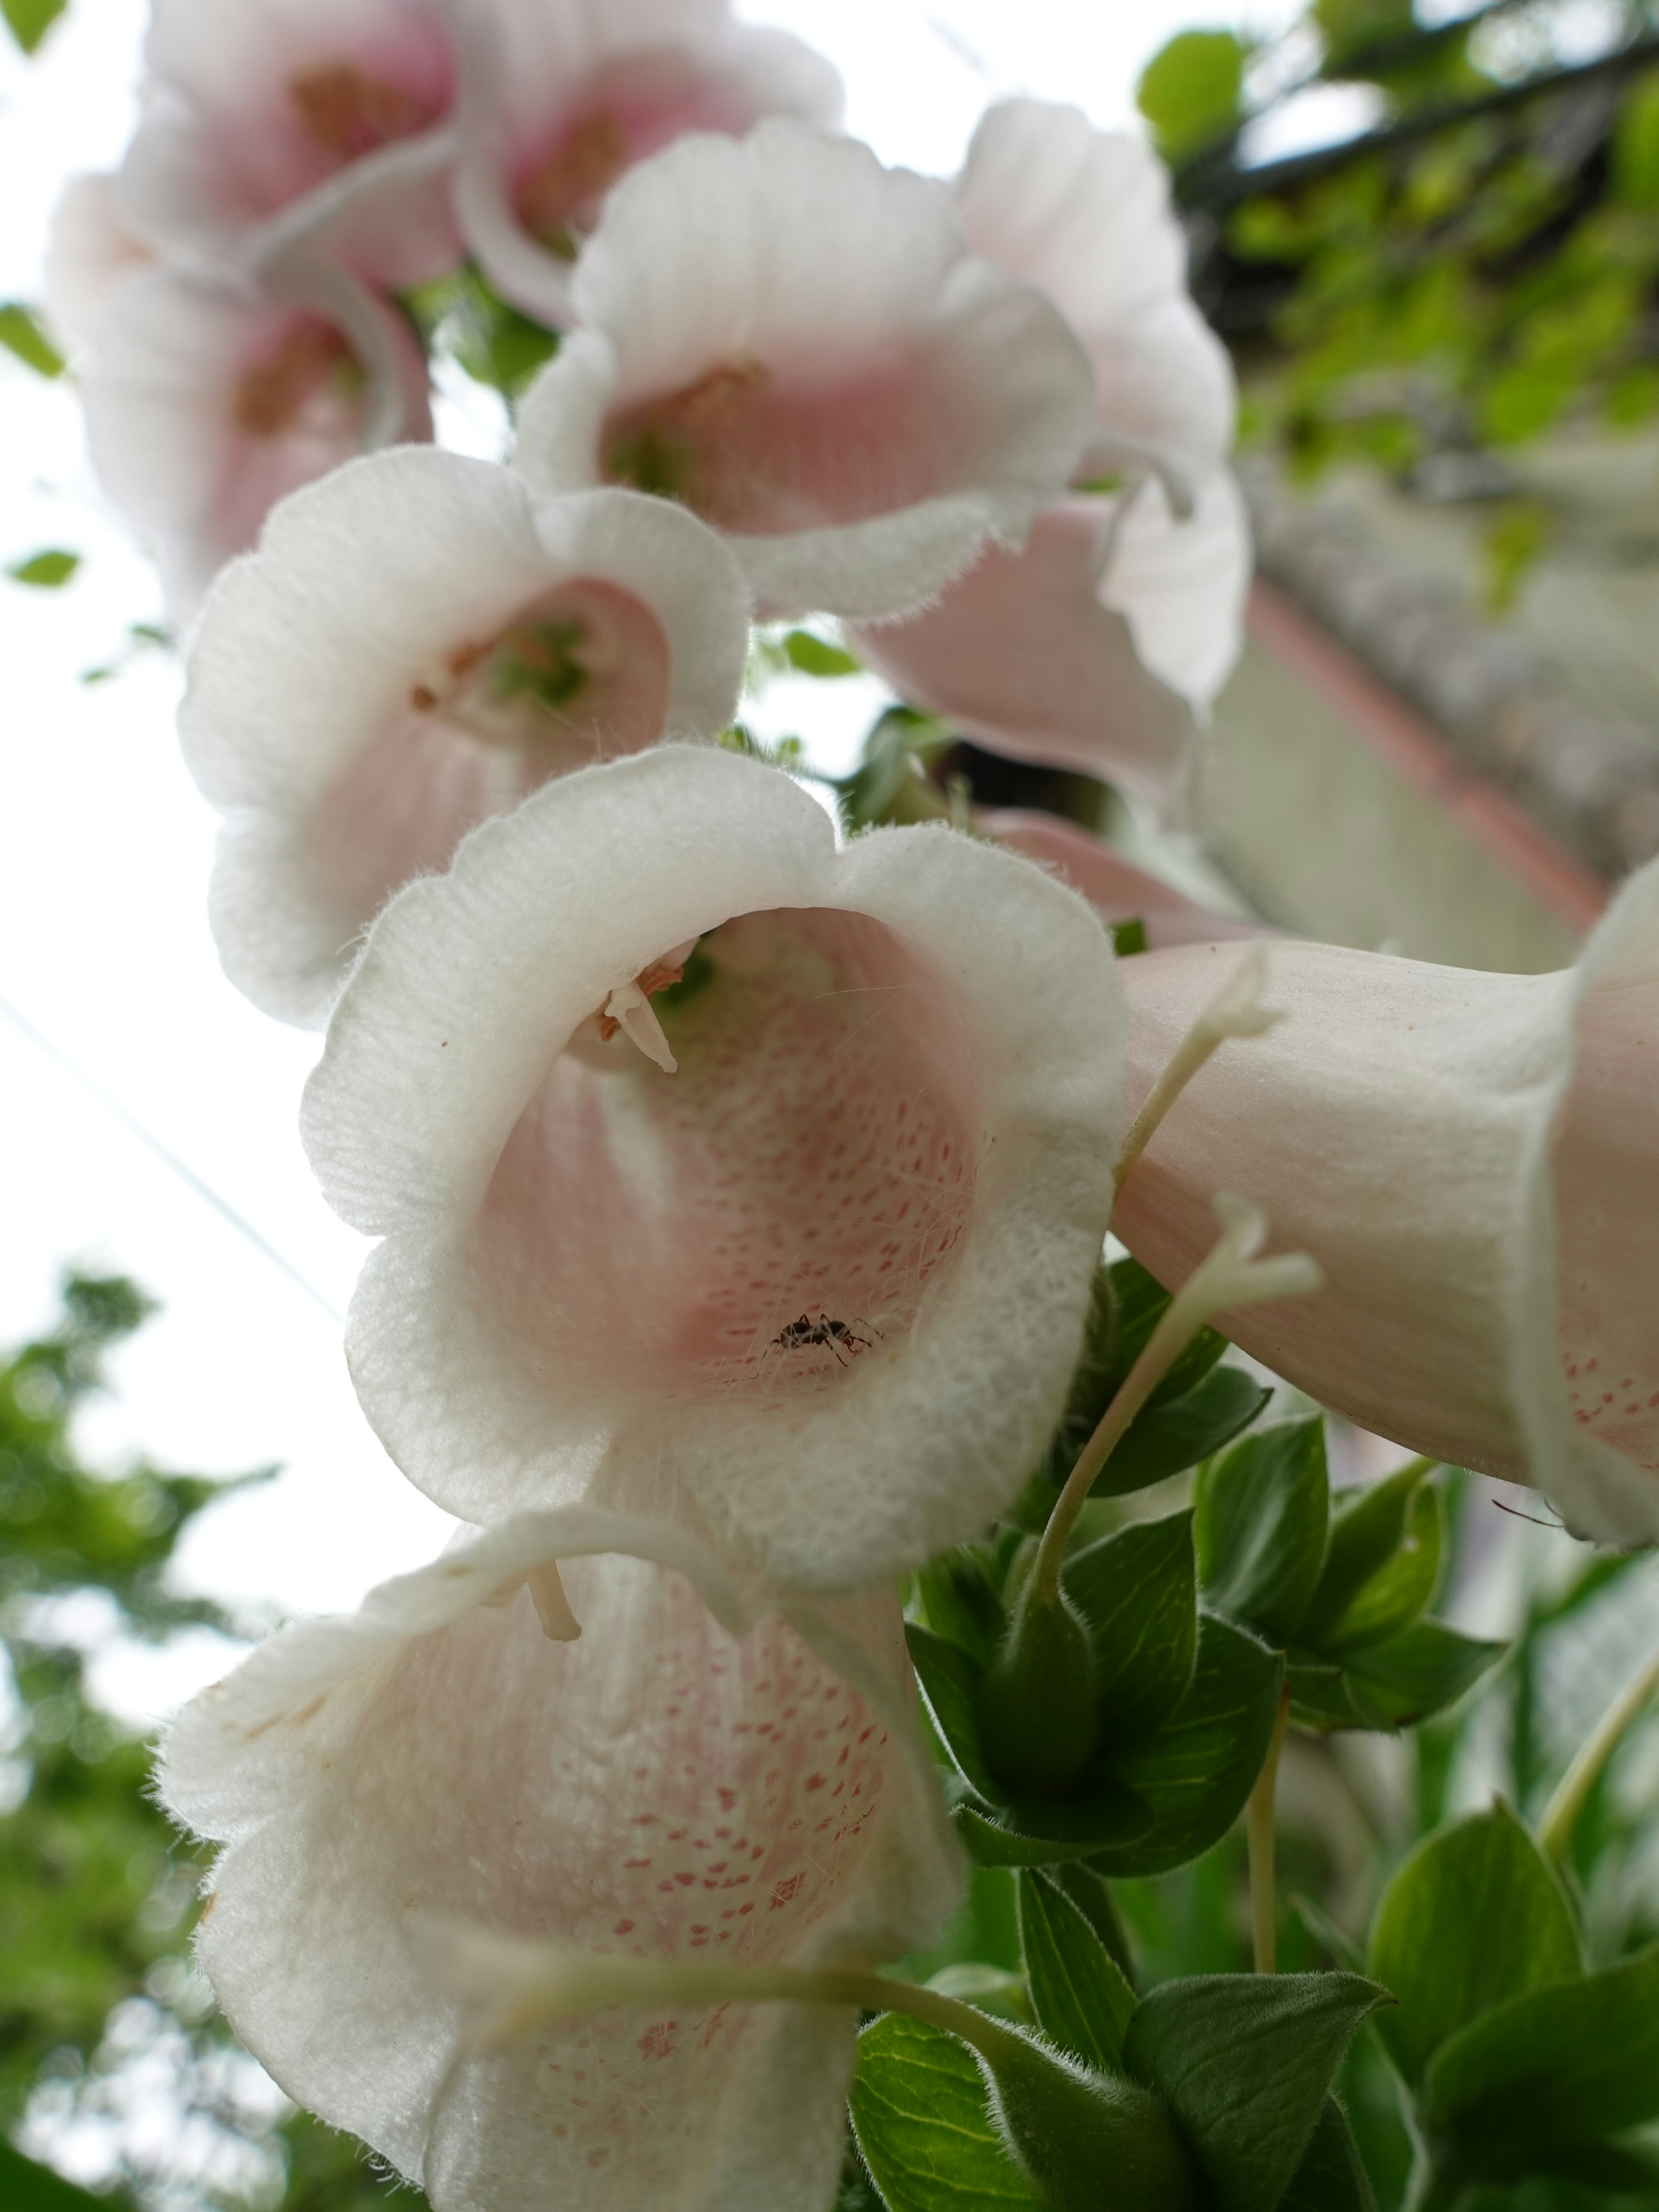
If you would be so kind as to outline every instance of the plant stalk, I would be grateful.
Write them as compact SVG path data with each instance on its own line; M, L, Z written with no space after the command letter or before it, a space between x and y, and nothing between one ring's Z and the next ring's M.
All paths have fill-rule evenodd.
M1577 1818L1594 1786L1626 1732L1659 1686L1659 1649L1611 1703L1598 1725L1571 1762L1551 1798L1538 1828L1538 1843L1552 1857L1565 1858Z
M1275 1850L1276 1778L1291 1711L1291 1698L1288 1685L1281 1692L1277 1715L1263 1766L1248 1800L1246 1817L1255 1972L1272 1975L1276 1972L1277 1917Z

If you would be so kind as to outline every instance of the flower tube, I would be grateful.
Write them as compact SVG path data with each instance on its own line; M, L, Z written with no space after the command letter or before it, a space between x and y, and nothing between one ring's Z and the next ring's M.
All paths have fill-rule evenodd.
M1242 1347L1339 1413L1413 1450L1540 1488L1579 1534L1623 1546L1659 1539L1659 1288L1652 1260L1659 1231L1659 1158L1653 1104L1659 1073L1659 866L1650 865L1626 884L1569 972L1543 976L1491 975L1318 945L1277 944L1269 955L1271 997L1287 1018L1237 1056L1218 1055L1182 1094L1125 1184L1113 1226L1160 1281L1179 1283L1203 1251L1209 1192L1225 1185L1267 1209L1277 1243L1308 1250L1324 1269L1326 1288L1304 1304L1255 1310L1222 1325ZM1193 946L1139 957L1122 970L1133 1012L1131 1098L1147 1089L1231 955L1228 948Z
M337 992L356 940L389 895L413 876L445 866L463 835L555 775L662 738L715 732L735 714L748 644L748 602L732 558L716 536L672 504L609 489L539 503L513 472L486 462L418 447L366 457L292 497L270 520L259 550L223 575L193 645L180 730L191 773L226 818L210 906L227 972L255 1001L281 1018L321 1024Z
M160 1790L173 1814L222 1845L198 1950L232 2027L295 2100L362 2137L446 2212L473 2207L705 2212L739 2201L821 2212L840 2169L856 2008L669 2003L593 2018L482 2055L466 2036L466 2010L428 1971L428 1954L448 1923L478 1922L524 1946L571 1942L602 1960L820 1967L874 1963L933 1940L961 1883L920 1730L896 1602L889 1593L817 1605L795 1626L666 1532L576 1509L514 1520L371 1592L356 1617L291 1625L186 1710L165 1742Z
M1232 939L1255 939L1270 933L1261 923L1216 911L1128 860L1103 840L1069 819L1033 809L977 809L975 826L1006 846L1044 866L1083 896L1107 923L1140 921L1150 950Z
M362 1405L403 1470L439 1502L473 1520L578 1498L696 1527L727 1559L789 1583L834 1589L892 1572L981 1528L1018 1489L1057 1418L1079 1348L1121 1127L1121 1002L1109 940L1088 907L1026 862L939 827L876 831L838 853L828 815L781 772L722 751L671 747L568 775L473 834L444 877L411 884L382 914L336 1010L302 1115L307 1144L331 1204L382 1245L368 1261L348 1322L348 1356Z
M696 135L635 169L611 194L574 272L571 299L582 326L533 385L520 410L519 464L535 483L569 489L608 480L676 497L728 537L765 612L887 617L917 606L962 569L989 538L1015 544L1068 481L1090 434L1091 375L1083 354L1051 306L964 247L944 187L879 164L866 148L775 119L742 140Z
M1251 556L1242 498L1224 464L1233 430L1234 385L1226 355L1185 291L1185 248L1163 165L1135 139L1096 131L1077 108L1016 99L992 107L979 127L955 191L958 217L974 250L1050 299L1080 341L1093 371L1095 436L1074 471L1072 494L1045 510L1023 550L990 550L933 605L906 620L860 628L858 648L908 697L1004 752L1103 775L1171 811L1182 799L1194 711L1204 714L1238 655Z
M571 264L608 191L629 169L690 131L742 136L768 114L788 114L827 128L839 122L842 89L834 68L799 40L781 31L735 22L722 0L451 0L463 57L455 205L469 246L499 291L531 316L562 329L572 322Z
M273 252L324 236L360 275L386 289L402 290L452 269L461 257L447 177L453 150L447 128L457 75L450 37L437 12L415 0L239 0L237 6L204 6L201 0L155 0L145 52L149 76L143 118L120 172L119 195L125 222L167 260L195 275L226 280L252 275Z
M119 286L96 325L96 343L82 393L91 455L102 490L155 554L170 609L180 621L193 617L211 580L226 562L253 544L265 515L279 499L372 447L432 435L424 359L405 325L339 268L300 263L283 269L265 293L202 283L161 270L141 271Z

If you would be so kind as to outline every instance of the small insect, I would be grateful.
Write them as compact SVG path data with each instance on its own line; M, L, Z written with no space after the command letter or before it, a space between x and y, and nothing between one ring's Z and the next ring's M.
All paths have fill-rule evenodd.
M872 1348L872 1340L848 1324L821 1311L815 1322L805 1313L785 1327L772 1340L771 1348L790 1350L814 1346L827 1346L843 1366L861 1350Z

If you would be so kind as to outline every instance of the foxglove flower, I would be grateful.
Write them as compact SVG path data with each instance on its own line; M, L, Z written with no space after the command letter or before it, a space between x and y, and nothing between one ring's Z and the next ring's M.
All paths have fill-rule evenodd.
M362 275L389 290L403 290L453 268L462 252L449 198L453 139L447 127L457 77L452 40L436 10L417 0L243 0L214 8L197 0L155 0L145 52L149 75L143 120L119 173L124 219L161 256L198 276L247 279L278 252L324 239Z
M83 397L93 462L104 492L156 555L171 611L190 618L222 563L252 544L266 513L282 497L369 447L432 434L424 359L403 319L377 301L344 270L319 263L289 265L266 295L204 283L161 270L143 271L121 284L99 322Z
M959 1893L959 1876L918 1729L896 1601L887 1593L817 1605L792 1626L684 1544L580 1509L518 1519L371 1593L356 1618L292 1625L185 1711L165 1744L161 1792L177 1816L222 1844L198 1952L232 2027L293 2099L364 2139L444 2212L526 2212L553 2202L572 2212L719 2212L735 2203L823 2212L839 2171L857 2013L818 2006L673 2005L605 2014L483 2057L467 2045L465 2010L428 1970L434 1937L458 1919L529 1945L565 1941L600 1957L823 1966L880 1961L933 1940Z
M1085 898L1108 924L1139 920L1144 926L1148 947L1156 950L1175 945L1261 938L1265 925L1218 912L1133 864L1079 824L1054 815L1034 810L986 809L975 812L975 826L997 842L1042 865Z
M348 1322L348 1356L363 1407L403 1470L441 1504L473 1521L577 1499L701 1528L725 1558L792 1584L845 1587L915 1563L982 1526L1015 1492L1056 1419L1079 1344L1121 1121L1121 1003L1108 939L1088 907L1026 862L939 827L878 831L838 853L828 814L780 771L720 750L672 747L568 775L473 834L444 876L411 884L385 909L338 1003L305 1103L303 1133L328 1199L351 1224L385 1241L368 1261Z
M211 901L215 932L232 980L278 1018L320 1024L338 989L352 945L390 894L415 875L445 866L464 834L553 776L661 738L717 732L735 714L748 642L748 603L731 555L714 534L672 504L611 489L533 504L520 478L490 463L417 447L367 457L293 497L270 518L259 551L222 578L196 639L180 726L187 760L201 787L227 817Z
M113 175L89 172L69 178L54 206L41 270L48 321L72 356L83 362L90 358L100 323L125 279L151 263L153 252L123 222Z
M906 622L860 630L860 649L909 697L1003 750L1103 775L1168 808L1179 799L1192 725L1179 702L1203 713L1236 660L1251 558L1242 499L1224 463L1233 429L1234 385L1226 355L1185 291L1185 249L1162 164L1134 139L1095 131L1078 109L1018 99L994 106L979 127L955 191L958 216L974 249L1051 300L1083 344L1095 376L1095 440L1074 473L1078 493L1045 513L1022 554L989 554L934 606ZM1009 641L994 654L981 640Z
M520 420L520 465L535 483L567 489L611 480L676 497L729 537L766 612L883 617L915 607L964 567L988 538L1015 543L1068 481L1090 434L1091 378L1081 349L1048 304L964 248L944 187L880 166L865 147L775 120L741 141L695 135L637 167L615 189L576 266L571 292L581 327L527 393Z
M455 202L468 244L497 289L532 317L561 328L571 324L570 264L582 236L594 226L605 195L629 168L691 131L741 136L768 114L788 114L829 128L839 121L842 90L834 68L799 41L778 30L735 23L725 0L448 0L463 54Z
M1537 977L1479 974L1329 946L1283 943L1270 953L1270 996L1288 1018L1237 1055L1219 1054L1182 1093L1125 1185L1113 1226L1161 1281L1179 1282L1204 1249L1209 1192L1224 1185L1266 1208L1278 1243L1305 1249L1324 1268L1326 1289L1306 1304L1255 1310L1224 1327L1243 1348L1340 1413L1414 1450L1540 1488L1578 1534L1626 1546L1659 1539L1659 863L1628 883L1569 972ZM1132 1094L1148 1086L1230 952L1197 946L1136 958L1123 968L1133 1018Z

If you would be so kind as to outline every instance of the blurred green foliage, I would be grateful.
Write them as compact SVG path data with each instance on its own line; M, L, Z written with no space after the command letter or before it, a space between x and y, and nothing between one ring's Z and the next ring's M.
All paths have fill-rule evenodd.
M70 2118L119 2069L123 2051L143 2045L171 2052L183 2120L204 2119L226 2142L213 2171L264 2176L256 2192L267 2212L362 2212L386 2194L360 2146L308 2118L226 2090L226 2065L248 2067L186 1960L205 1856L179 1838L149 1795L152 1749L104 1712L88 1686L87 1647L118 1636L156 1644L188 1629L233 1635L242 1626L211 1600L176 1592L168 1572L181 1536L204 1509L270 1471L228 1482L164 1472L143 1460L117 1475L100 1474L82 1462L75 1437L76 1414L102 1386L106 1353L141 1325L150 1308L125 1279L70 1277L58 1326L0 1362L0 1641L9 1674L10 1714L0 1711L0 2138L16 2130L31 2106ZM155 2171L124 2154L118 2176L137 2203L191 2201L214 2207L248 2201L237 2186ZM13 2175L0 2197L9 2207L24 2183Z

